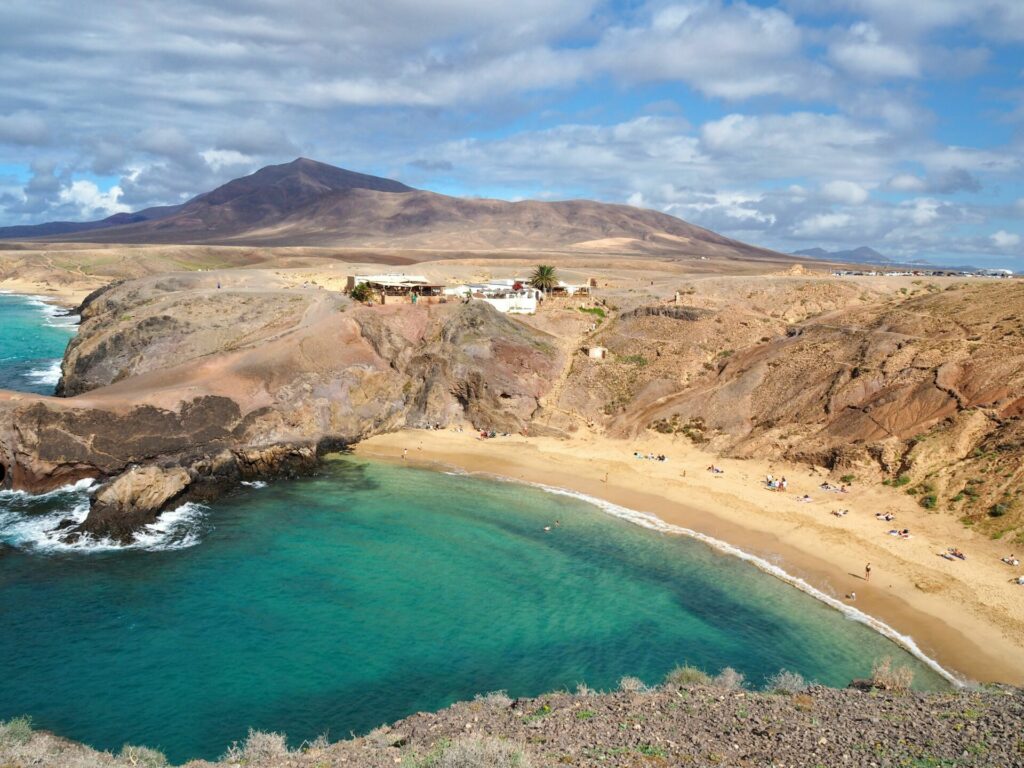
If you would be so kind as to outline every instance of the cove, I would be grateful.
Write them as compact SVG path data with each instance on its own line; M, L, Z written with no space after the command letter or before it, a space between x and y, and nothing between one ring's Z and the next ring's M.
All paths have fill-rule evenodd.
M37 297L0 293L0 388L52 395L60 377L60 362L68 342L74 333L77 316L65 315L59 309Z
M733 666L755 687L783 667L824 684L840 686L869 673L873 660L886 655L914 668L919 687L943 688L944 680L887 639L746 563L689 539L651 531L611 516L582 500L510 483L337 456L315 477L244 489L147 534L140 549L60 549L45 533L61 513L83 503L83 489L33 499L6 494L0 501L0 719L28 713L39 726L106 750L132 743L161 748L172 761L216 757L251 728L286 732L294 745L326 731L332 740L494 689L522 697L585 683L597 689L612 689L625 674L656 684L678 662L715 672Z

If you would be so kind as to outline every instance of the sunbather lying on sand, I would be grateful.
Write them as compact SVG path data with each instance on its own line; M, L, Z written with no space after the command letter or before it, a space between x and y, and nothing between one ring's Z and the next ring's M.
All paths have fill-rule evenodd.
M1020 565L1020 561L1012 554L1007 557L1001 558L1001 562L1002 562L1013 567L1017 567Z

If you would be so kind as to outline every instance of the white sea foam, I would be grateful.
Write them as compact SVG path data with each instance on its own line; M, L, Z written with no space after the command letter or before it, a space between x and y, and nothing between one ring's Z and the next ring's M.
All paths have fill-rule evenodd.
M40 310L44 316L44 321L48 326L72 329L76 327L80 321L80 315L69 313L65 309L53 304L48 297L36 295L26 295L25 297L29 305Z
M267 482L258 480L253 481L242 481L240 485L255 489L262 489L267 487Z
M865 625L899 645L935 672L956 686L963 686L967 683L925 653L909 635L902 634L889 625L827 594L801 578L789 573L779 566L762 557L747 552L726 542L691 529L667 523L653 514L628 508L585 494L539 483L531 483L501 476L493 476L505 482L521 483L535 487L552 494L570 497L586 502L613 516L658 532L681 535L700 541L715 550L748 562L762 571L804 592L840 612L849 619Z
M61 377L61 360L54 360L45 367L32 370L25 374L28 379L38 384L56 387Z
M33 495L20 491L0 491L0 541L17 548L42 553L80 552L85 553L130 550L163 551L182 549L198 544L207 528L206 519L207 508L199 504L187 503L161 514L155 522L140 529L131 542L125 544L109 539L84 535L70 541L66 537L69 519L74 526L83 523L89 511L89 491L95 483L91 478L43 494ZM47 511L37 511L41 503L51 506Z
M22 490L0 490L0 503L7 499L15 498L20 499L43 500L65 494L70 494L82 492L89 490L96 484L96 480L92 478L83 478L74 483L59 487L50 491L38 494L31 494Z

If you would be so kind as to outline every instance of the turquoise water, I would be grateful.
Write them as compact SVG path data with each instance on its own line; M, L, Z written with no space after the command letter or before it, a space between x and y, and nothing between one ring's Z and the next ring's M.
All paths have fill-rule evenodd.
M189 506L146 533L137 550L63 550L46 532L85 498L83 489L32 499L9 495L0 499L0 668L0 719L27 713L41 726L101 748L118 748L126 742L160 747L173 760L217 756L250 728L285 731L294 744L326 731L333 740L421 710L432 710L479 693L503 688L515 697L586 684L611 689L624 674L657 683L676 663L688 662L713 672L732 665L757 686L782 667L837 687L869 672L873 659L887 654L915 668L919 683L938 688L943 680L880 635L737 559L719 554L698 542L637 527L580 500L501 482L346 458L330 462L318 477L240 490L207 509Z
M60 361L68 342L74 333L74 317L62 317L58 309L34 297L0 293L0 384L0 388L52 395L60 375Z

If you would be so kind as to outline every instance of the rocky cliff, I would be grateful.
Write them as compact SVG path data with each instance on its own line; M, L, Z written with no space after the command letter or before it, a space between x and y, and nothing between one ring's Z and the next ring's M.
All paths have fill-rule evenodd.
M266 276L241 271L226 284L206 285L201 275L166 276L119 284L92 296L81 309L83 323L64 360L60 399L13 394L0 401L0 463L4 468L3 487L40 492L87 477L103 481L86 522L67 532L125 539L168 506L210 496L243 479L311 471L322 451L339 448L382 430L467 422L476 428L523 431L563 363L550 337L500 314L484 303L362 308L336 293L278 285Z
M683 435L717 453L739 457L780 458L830 468L837 475L897 484L917 497L925 508L953 510L964 520L991 533L1022 531L1024 513L1024 286L1019 282L916 281L899 284L788 279L706 282L682 295L679 303L647 305L622 314L596 338L613 353L605 364L576 359L566 400L616 435L634 435L648 429Z

